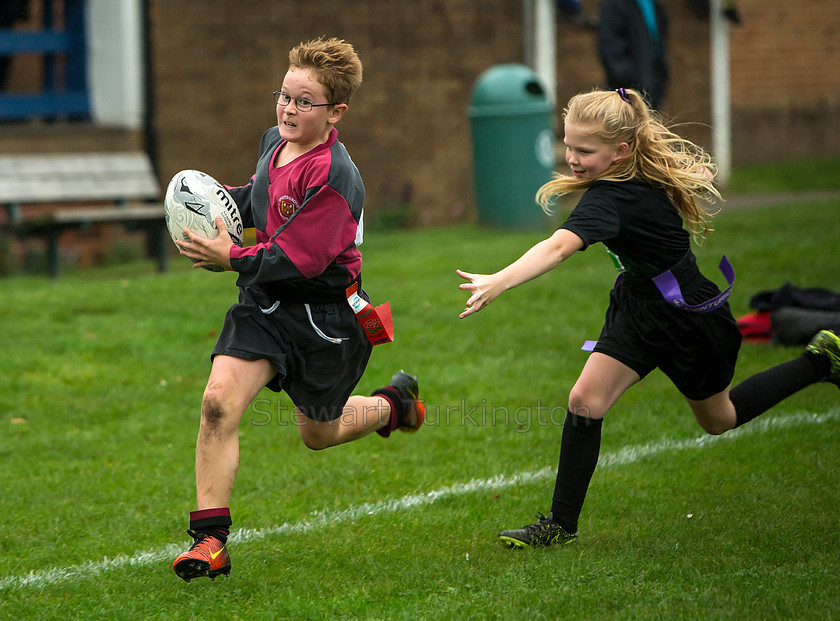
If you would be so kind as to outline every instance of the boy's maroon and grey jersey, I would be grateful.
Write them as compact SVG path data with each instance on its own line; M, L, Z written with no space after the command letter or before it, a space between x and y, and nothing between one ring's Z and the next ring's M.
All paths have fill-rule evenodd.
M237 285L255 295L259 290L273 300L316 302L345 299L345 289L361 274L362 258L357 246L362 243L364 190L360 174L345 148L337 139L337 131L333 127L326 142L282 167L276 169L272 164L278 150L284 143L275 127L266 131L262 137L258 164L249 184L239 187L226 186L239 208L245 228L254 227L256 231L256 245L247 247L233 246L230 256L232 268L239 273Z

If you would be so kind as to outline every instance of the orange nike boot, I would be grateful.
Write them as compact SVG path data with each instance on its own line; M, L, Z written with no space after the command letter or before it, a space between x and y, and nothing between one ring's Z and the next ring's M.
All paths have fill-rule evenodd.
M231 568L230 558L225 543L216 537L205 533L188 530L188 534L193 537L194 542L190 549L177 557L173 564L173 570L181 578L188 582L197 577L207 576L213 581L220 573L229 576Z
M393 407L391 419L388 425L376 431L383 437L389 437L391 432L397 429L409 433L418 431L425 421L425 408L423 403L419 398L419 387L417 378L401 370L391 378L389 385L373 392L371 396L383 396Z

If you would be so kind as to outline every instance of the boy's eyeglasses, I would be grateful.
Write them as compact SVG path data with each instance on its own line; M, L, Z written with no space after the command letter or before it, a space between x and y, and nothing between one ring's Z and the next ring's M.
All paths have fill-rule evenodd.
M308 112L314 107L338 105L334 103L314 103L305 98L294 98L282 91L274 91L273 95L276 103L285 107L291 102L294 101L296 109L302 112Z

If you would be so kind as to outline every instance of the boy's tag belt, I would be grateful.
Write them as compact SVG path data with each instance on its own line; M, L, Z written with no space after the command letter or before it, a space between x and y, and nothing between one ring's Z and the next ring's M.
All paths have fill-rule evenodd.
M369 342L373 345L383 344L393 342L394 338L394 330L389 301L374 308L371 303L366 300L360 295L358 282L354 282L346 291L347 300L364 332Z

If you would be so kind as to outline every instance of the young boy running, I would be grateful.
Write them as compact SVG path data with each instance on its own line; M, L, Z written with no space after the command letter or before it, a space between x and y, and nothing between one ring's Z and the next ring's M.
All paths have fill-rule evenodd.
M256 228L256 246L236 247L218 218L219 237L210 241L188 232L191 242L179 242L182 254L195 261L195 267L222 266L238 272L239 301L230 308L212 355L212 368L203 397L196 451L197 510L190 513L191 548L174 559L173 571L184 580L230 573L231 564L226 544L231 524L229 501L239 464L238 427L243 413L263 387L286 392L295 404L300 436L307 447L318 450L355 440L375 431L387 438L392 430L417 431L426 417L415 378L401 371L370 397L350 396L366 368L372 347L348 302L346 290L354 283L365 298L361 285L362 257L357 247L361 243L364 190L360 174L337 137L335 126L348 109L349 99L362 82L362 65L351 44L334 38L311 40L290 50L289 67L280 89L274 93L278 125L263 134L255 173L248 185L228 188L240 210L244 226Z

